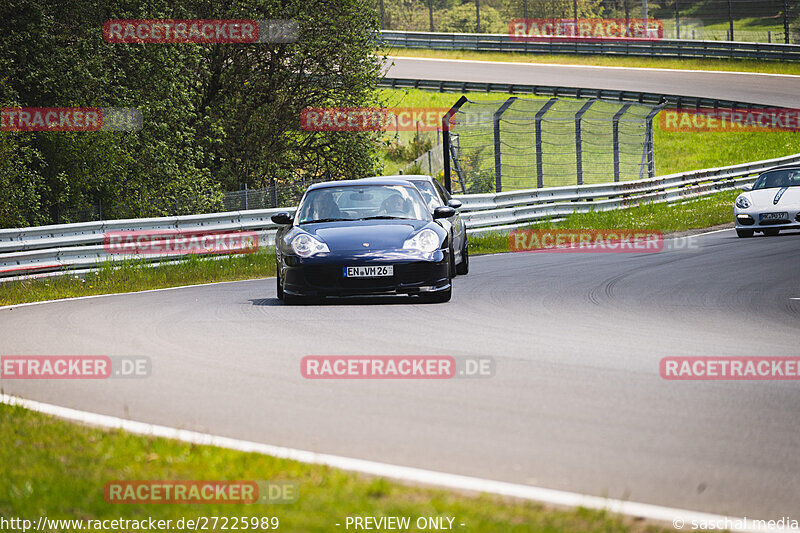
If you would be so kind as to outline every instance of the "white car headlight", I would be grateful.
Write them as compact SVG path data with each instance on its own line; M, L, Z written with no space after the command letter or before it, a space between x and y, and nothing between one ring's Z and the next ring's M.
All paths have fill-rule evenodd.
M751 203L746 196L742 195L736 199L735 203L736 207L737 207L741 209L747 209L747 208L751 207Z
M436 232L430 229L424 229L404 242L403 247L405 249L419 250L427 253L431 253L437 250L441 244L440 239Z
M291 242L292 248L296 254L302 257L308 257L320 252L330 252L328 245L306 233L301 233L294 238Z

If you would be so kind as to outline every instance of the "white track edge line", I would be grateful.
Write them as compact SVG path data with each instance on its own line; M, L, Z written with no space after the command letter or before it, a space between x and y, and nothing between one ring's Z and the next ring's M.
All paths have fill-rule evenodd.
M465 59L441 58L402 56L387 56L387 59L392 59L415 60L471 63L489 64L535 66L573 68L596 69L613 69L620 70L669 72L723 74L762 76L771 77L798 78L798 75L771 73L737 71L715 70L679 69L645 67L632 67L589 65L537 63L506 61L477 60Z
M263 278L256 278L241 280L235 280L205 283L143 290L141 291L134 291L102 294L47 300L0 306L0 310L31 306L50 303L76 301L115 296L141 294L199 287L236 283L259 281L274 279L274 276Z
M0 403L19 407L73 421L111 429L120 429L134 434L167 438L193 444L214 446L249 453L257 453L304 463L323 465L349 471L446 488L486 493L535 501L559 506L580 507L609 511L620 514L663 522L675 522L680 520L691 527L692 521L734 521L743 519L694 511L599 497L569 492L440 472L320 453L265 444L168 427L92 413L16 397L2 393L0 397ZM763 529L738 529L735 531L767 531Z

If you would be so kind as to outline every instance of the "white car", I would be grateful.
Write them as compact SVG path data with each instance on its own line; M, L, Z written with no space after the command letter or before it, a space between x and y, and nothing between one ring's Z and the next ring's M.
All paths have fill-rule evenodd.
M737 236L744 238L753 236L755 232L761 232L767 236L777 236L782 229L800 229L800 165L793 165L774 168L761 174L753 185L743 187L743 193L736 198L734 211Z

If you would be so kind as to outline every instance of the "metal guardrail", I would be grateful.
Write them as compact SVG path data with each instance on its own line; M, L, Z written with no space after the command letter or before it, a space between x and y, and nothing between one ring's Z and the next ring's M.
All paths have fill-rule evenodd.
M463 203L462 214L470 234L491 231L504 231L546 219L558 219L569 214L625 208L648 202L667 202L680 201L736 188L754 181L753 175L782 164L800 163L800 153L791 156L725 167L701 170L635 181L514 191L493 194L455 195ZM21 276L67 269L94 268L107 261L138 259L150 261L175 260L177 255L137 255L108 253L103 245L105 233L111 231L143 231L166 230L201 231L256 231L259 235L259 246L272 246L277 226L269 220L273 213L295 209L284 208L159 218L108 221L0 230L0 277Z
M678 109L740 109L747 108L762 109L776 106L709 98L644 92L557 86L486 82L468 82L403 78L379 78L378 87L391 88L410 88L443 92L494 92L514 94L529 94L545 97L567 97L622 102L634 102L646 104L663 105Z
M180 255L175 253L142 255L110 253L103 244L106 232L177 230L187 232L210 231L216 232L251 231L258 233L260 247L272 246L277 226L269 219L272 215L288 208L269 209L142 219L132 219L43 226L20 229L0 229L0 277L16 276L69 269L94 268L107 261L138 260L154 262L176 259Z
M608 40L597 42L559 42L515 41L507 34L474 34L452 33L410 32L384 30L380 32L380 41L383 45L404 48L420 48L440 50L459 50L553 54L575 54L644 57L754 59L800 62L800 45L787 44L726 41L665 40L649 41L618 41Z
M754 175L779 165L800 163L800 154L780 158L724 167L700 170L641 180L613 183L549 188L474 195L455 195L462 203L462 216L471 234L492 231L502 231L525 226L531 223L548 219L556 221L572 213L583 213L632 207L644 203L655 203L681 201L737 188L755 181Z

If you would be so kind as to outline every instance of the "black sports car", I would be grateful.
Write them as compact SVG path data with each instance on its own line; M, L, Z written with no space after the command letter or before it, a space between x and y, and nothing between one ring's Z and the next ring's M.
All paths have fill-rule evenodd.
M272 221L282 226L276 235L277 295L287 303L296 303L306 298L371 294L393 294L418 295L426 301L443 302L450 300L454 273L452 264L453 250L448 231L433 219L453 217L454 209L448 206L438 207L431 213L417 188L407 181L395 179L340 181L313 185L306 191L294 216L284 212L273 216Z

